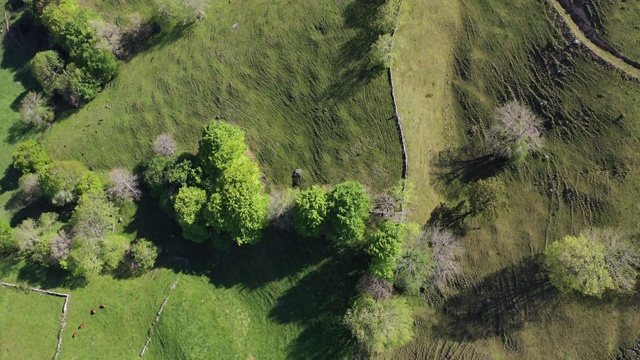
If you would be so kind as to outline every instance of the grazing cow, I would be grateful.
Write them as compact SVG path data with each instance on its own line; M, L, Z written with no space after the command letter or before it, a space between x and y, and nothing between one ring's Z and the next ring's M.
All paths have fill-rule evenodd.
M100 307L100 309L102 309L106 308L106 304L101 304Z
M79 325L78 329L83 329L84 325L84 322L83 322Z
M91 311L92 316L93 315L96 314L97 311L94 307Z
M71 336L74 338L78 337L77 336L77 332L74 331L73 335Z

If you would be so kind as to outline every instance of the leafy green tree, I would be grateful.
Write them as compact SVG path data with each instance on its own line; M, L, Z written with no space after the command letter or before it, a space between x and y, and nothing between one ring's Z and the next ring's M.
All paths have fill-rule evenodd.
M45 166L51 162L49 157L35 140L29 140L18 144L16 149L12 154L13 166L24 174L35 172L40 172Z
M131 249L133 257L137 266L137 270L139 273L143 273L153 268L159 252L157 247L152 243L145 239L138 239L133 245Z
M58 77L62 74L64 67L64 63L58 53L53 50L48 50L46 51L38 52L30 62L30 69L33 76L41 86L45 94L49 97L53 96L55 91Z
M100 255L99 257L102 264L102 270L110 272L116 270L124 258L126 252L129 247L129 241L124 235L111 235L98 242Z
M13 234L13 231L8 223L0 220L0 254L7 254L16 251L18 248L15 238Z
M349 329L361 348L367 355L372 356L379 355L385 352L404 345L412 339L413 335L413 321L411 309L403 298L394 298L377 302L370 298L365 297L357 300L352 308L348 310L344 318L344 323Z
M55 205L65 205L75 199L75 192L82 178L89 170L81 163L77 161L54 161L43 168L40 174L39 179L42 192L48 198L52 200L61 192L66 192L73 195L71 199L66 199L61 203Z
M53 120L55 116L53 109L47 104L47 100L39 93L29 91L21 102L20 111L22 120L25 124L34 128L39 129Z
M174 207L176 219L183 229L183 236L188 239L195 242L202 242L207 239L208 235L204 225L204 217L203 212L206 207L207 195L205 190L195 187L184 186L179 190L174 199Z
M267 224L268 211L267 207L269 199L263 192L263 186L260 181L260 175L258 165L247 158L243 157L224 170L218 181L215 193L211 194L208 204L207 211L208 225L219 231L228 233L236 244L254 243L259 240L261 231Z
M91 171L87 171L79 180L75 190L79 196L90 193L103 193L104 189L104 185L100 179L97 174Z
M591 241L583 235L577 236L566 236L563 240L552 243L545 251L545 262L548 269L551 283L561 291L565 292L576 291L585 295L599 297L607 290L614 288L613 281L608 271L605 261L605 247L603 243Z
M435 265L432 256L432 250L429 244L429 238L423 235L419 225L415 223L410 223L406 225L406 235L403 247L403 251L398 263L395 273L395 285L399 288L408 293L414 294L419 292L421 288L425 286L433 276Z
M503 184L498 179L493 178L485 180L481 179L471 186L468 192L469 194L469 214L473 216L482 215L491 220L496 218L499 209L506 203L505 198L506 191Z
M312 188L302 191L296 196L293 211L296 229L301 235L312 238L319 238L321 235L321 231L327 215L328 208L326 191L318 187L314 186Z
M89 241L102 239L106 236L114 231L115 227L115 211L114 207L106 198L102 193L89 192L81 196L72 214L70 221L73 230L74 236Z
M164 191L169 182L168 175L169 168L173 165L173 159L165 156L154 156L146 165L143 174L143 179L145 183L149 188L154 197L159 198Z
M64 263L64 265L71 273L74 277L88 277L98 275L103 268L104 264L100 257L101 250L98 241L89 241L76 238L73 242L68 258Z
M234 163L243 157L248 148L245 142L245 135L244 131L237 127L223 121L214 121L205 126L202 137L198 154L203 172L211 179L216 179L228 168Z
M349 181L337 185L328 195L329 208L327 217L330 229L330 238L340 245L348 246L349 245L359 244L363 242L366 222L370 215L371 205L371 201L362 184L353 181Z
M378 229L372 236L371 240L367 246L366 251L372 258L370 266L370 271L373 275L388 281L393 281L394 276L394 272L397 266L398 259L402 253L402 244L405 237L405 225L400 223L396 223L385 221L378 225Z
M37 221L30 218L25 220L17 226L14 233L15 239L21 254L29 258L30 261L34 263L47 266L51 263L50 256L50 246L49 241L50 235L54 233L55 225L58 215L55 213L42 213Z
M176 185L181 186L195 186L201 184L202 174L202 169L194 164L192 160L188 158L186 158L176 162L174 165L168 168L167 177L169 182Z

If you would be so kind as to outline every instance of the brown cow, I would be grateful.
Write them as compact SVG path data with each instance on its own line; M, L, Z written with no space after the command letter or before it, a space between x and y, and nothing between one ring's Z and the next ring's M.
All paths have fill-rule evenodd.
M84 325L84 322L83 322L79 325L78 329L83 329Z
M94 307L91 311L92 316L93 315L97 313L97 311Z
M77 332L74 331L73 335L71 336L74 338L78 337L77 336Z
M100 309L102 309L106 308L106 304L102 304L98 307L100 307Z

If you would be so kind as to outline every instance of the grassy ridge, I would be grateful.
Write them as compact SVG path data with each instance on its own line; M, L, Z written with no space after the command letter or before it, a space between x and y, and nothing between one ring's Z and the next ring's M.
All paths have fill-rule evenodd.
M23 358L21 359L51 357L55 352L57 341L57 336L60 325L60 318L62 306L64 299L46 295L4 287L0 287L0 330L0 358L5 359Z
M601 32L604 39L624 55L637 62L640 62L640 3L616 0L586 1L586 8L591 21Z
M364 30L345 20L344 11L360 11L358 1L339 6L331 1L319 1L296 7L290 1L266 2L249 6L247 2L212 1L208 6L206 20L181 36L168 37L135 58L123 68L121 75L92 103L55 126L44 144L54 157L78 159L95 168L135 165L149 154L151 141L162 132L173 132L184 149L194 151L203 124L218 117L234 123L247 130L251 148L270 183L289 184L292 170L300 167L309 183L334 182L345 179L359 179L378 189L394 182L401 175L401 150L392 116L393 112L387 80L383 73L367 72L362 58L371 42Z
M598 301L562 298L549 288L538 256L549 242L591 226L620 226L637 231L638 172L637 160L640 155L637 147L640 88L638 83L625 80L621 74L601 64L582 48L571 45L572 38L563 38L563 29L549 5L540 1L493 1L461 2L462 26L458 36L454 59L455 75L451 83L455 101L455 115L461 143L433 156L432 185L452 202L460 200L467 185L481 178L497 176L508 188L508 204L493 224L477 219L470 221L470 230L464 240L467 250L465 262L466 285L456 294L437 304L437 311L424 309L416 330L419 336L414 343L395 353L400 358L410 358L409 354L422 353L427 358L447 352L471 357L477 352L497 358L606 358L618 347L636 340L638 307L629 299L606 299ZM542 153L529 159L526 165L517 171L502 168L483 155L483 135L490 125L490 117L494 108L512 99L523 101L544 117L546 143Z

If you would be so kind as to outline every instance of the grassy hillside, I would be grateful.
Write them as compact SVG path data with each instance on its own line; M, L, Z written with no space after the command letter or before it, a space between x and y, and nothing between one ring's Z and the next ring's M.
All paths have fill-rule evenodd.
M98 169L135 165L149 155L152 140L162 132L173 132L182 148L191 151L195 150L203 124L214 119L224 119L240 126L247 131L251 148L271 184L290 184L293 169L301 168L308 183L325 183L348 179L359 179L378 189L393 183L401 176L401 149L392 117L393 111L387 77L381 72L371 72L363 58L374 40L358 20L369 8L361 1L339 2L315 1L300 7L293 1L256 1L210 1L203 22L180 35L164 37L124 66L119 77L89 105L55 125L45 141L46 148L56 158L74 158ZM130 6L114 8L108 0L97 7L107 18L122 17L131 10Z
M624 55L637 62L640 61L640 4L636 1L606 0L596 1L586 2L588 12L591 18L592 23L601 31L603 38Z
M563 27L550 7L543 2L498 0L489 2L460 2L462 23L455 49L455 75L449 86L454 95L456 125L461 141L432 156L432 185L453 204L464 198L464 189L478 179L497 176L508 188L508 203L494 223L472 218L464 240L467 250L465 265L466 276L457 294L431 304L418 319L416 330L419 335L413 344L397 352L397 358L435 358L449 354L456 358L487 355L496 358L520 358L543 359L553 358L592 359L609 357L618 347L636 341L638 308L635 300L610 298L596 301L580 298L561 298L550 288L538 256L548 243L589 226L619 226L636 230L638 192L637 147L640 86L600 63L581 47L570 46L572 38L563 38ZM545 118L546 142L542 153L529 159L526 165L518 170L506 168L486 157L482 150L483 136L494 108L512 99L523 101ZM439 31L450 32L452 28L441 26ZM410 7L419 5L409 0Z
M64 299L6 287L0 287L0 345L0 358L5 359L26 358L43 358L52 357L55 352L61 312Z

